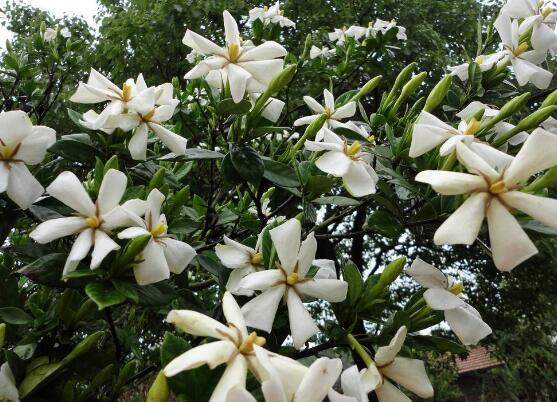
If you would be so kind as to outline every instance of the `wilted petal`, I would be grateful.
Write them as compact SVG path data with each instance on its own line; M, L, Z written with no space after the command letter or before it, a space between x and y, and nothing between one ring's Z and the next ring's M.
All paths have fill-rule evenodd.
M509 271L527 259L536 254L538 250L529 238L515 218L496 198L493 198L487 211L487 216L491 249L493 256L494 263L499 270L505 271Z
M187 351L174 359L164 367L164 376L171 377L183 371L196 368L206 364L212 369L222 364L227 362L230 358L237 350L234 344L230 341L217 341L201 345Z
M47 188L47 192L52 196L79 213L87 217L96 215L96 208L79 179L72 172L66 171L60 174Z
M291 334L294 342L294 346L299 350L310 337L319 332L319 328L318 328L296 292L288 290L287 301Z
M269 289L252 299L247 303L242 306L242 312L245 318L246 325L250 327L260 329L270 333L279 304L284 295L285 290L285 285L280 285Z
M293 271L296 264L300 246L301 230L301 223L296 219L294 218L269 231L272 240L283 269L289 273Z

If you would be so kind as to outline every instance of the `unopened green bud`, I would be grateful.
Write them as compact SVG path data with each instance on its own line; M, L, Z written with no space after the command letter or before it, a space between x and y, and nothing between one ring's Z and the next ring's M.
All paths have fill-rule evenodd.
M351 101L357 102L358 101L363 97L367 95L376 88L379 84L383 76L379 75L370 80L361 88L357 94L353 96L350 100Z
M113 155L106 163L104 166L103 171L103 176L105 176L110 169L120 170L119 169L119 161L117 155Z
M399 99L401 98L406 99L413 95L418 89L424 80L427 76L427 72L422 72L414 77L408 82L405 84L399 97Z
M452 75L446 75L443 79L439 81L430 93L426 101L424 108L425 112L430 112L434 110L442 103L450 88L452 81Z
M152 190L156 188L160 188L163 185L165 174L166 169L162 166L152 177L149 183L148 189L147 190L147 194L149 194Z
M44 37L44 34L46 30L46 22L44 21L42 21L40 25L40 31L41 37Z
M5 41L7 52L9 53L13 53L13 48L9 39L6 39L6 43Z
M544 175L538 178L528 186L524 187L521 191L527 192L531 192L533 193L545 188L556 185L557 183L557 165L547 171Z
M291 151L295 152L298 151L303 145L307 139L313 139L319 130L322 128L329 116L325 114L321 114L321 115L308 125L303 135L294 146Z
M0 348L2 348L4 343L5 337L6 328L6 324L4 323L0 323Z
M369 299L373 300L379 296L387 287L399 277L403 270L406 263L406 257L400 257L389 264L385 267L383 271L380 275L378 282L373 286L369 295Z
M509 101L500 109L499 113L490 119L482 123L477 133L478 135L483 134L493 127L497 123L511 116L519 110L526 104L529 99L531 95L529 92L527 92Z
M146 234L137 237L130 241L119 258L118 261L118 265L123 266L132 263L139 254L141 254L151 239L151 234Z
M190 193L190 189L188 185L177 192L172 199L171 208L169 209L169 213L173 213L178 211L187 201L189 199Z
M275 94L288 85L288 84L292 79L297 69L297 64L291 64L282 70L279 74L274 77L270 83L267 91L270 95Z
M161 370L156 377L152 385L149 390L147 397L147 402L166 402L169 400L170 394L168 382L163 370Z
M472 116L468 122L473 121L471 120L479 121L477 122L481 121L485 113L485 108L481 108Z
M404 84L411 76L416 66L415 62L411 63L402 70L397 77L393 86L389 94L385 99L385 102L381 105L385 107L391 102L395 99L397 93Z
M310 49L312 42L312 38L311 34L308 34L306 37L305 43L304 45L304 49L300 57L300 60L304 60L306 59Z
M534 112L520 121L515 127L499 137L491 144L495 147L498 147L502 145L510 139L515 135L523 131L526 131L538 126L541 123L551 116L554 111L557 110L557 105L551 105L538 110Z
M557 90L555 90L547 96L543 102L540 107L540 109L548 106L555 105L557 104Z

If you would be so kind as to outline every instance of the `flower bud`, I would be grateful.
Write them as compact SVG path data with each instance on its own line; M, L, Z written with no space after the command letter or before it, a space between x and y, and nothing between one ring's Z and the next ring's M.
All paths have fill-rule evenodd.
M137 237L130 241L124 250L122 255L118 258L118 265L123 266L133 262L138 255L143 252L143 251L151 239L152 238L150 234L146 234Z
M403 270L406 263L406 257L403 256L393 261L385 267L383 271L380 275L378 282L374 285L369 295L369 299L373 300L379 296L391 283L399 277Z
M2 348L3 344L4 344L6 328L6 324L4 323L0 323L0 348Z
M164 167L160 167L158 171L153 175L149 183L147 191L148 195L153 189L161 187L163 183L165 175L166 170Z
M449 90L452 82L452 75L448 75L439 81L430 93L426 100L426 103L424 109L426 112L430 112L436 109L441 103L443 101Z
M357 94L353 96L350 100L351 101L357 102L358 101L363 97L367 95L376 88L379 84L383 76L379 75L370 80L361 88Z
M105 176L110 169L120 170L119 169L119 161L117 155L113 155L106 163L104 166L103 171L103 176Z
M542 104L541 103L540 109L545 107L557 104L557 90L555 90L546 97Z
M269 92L269 96L278 92L286 86L292 79L297 69L297 64L291 64L285 68L277 75L273 78L269 85L268 89L265 93Z
M531 95L528 91L526 93L514 98L506 103L500 110L498 114L483 123L478 130L477 134L482 134L493 127L494 125L512 115L524 106L529 99Z
M166 402L169 400L170 394L168 382L163 370L160 370L151 387L149 390L147 397L147 402Z
M422 72L414 77L408 82L405 84L399 97L399 99L404 99L404 100L408 98L416 92L424 80L427 76L427 72Z
M303 60L307 58L307 55L311 46L312 42L312 38L311 34L308 34L306 37L305 43L304 45L304 49L300 57L300 60Z
M385 107L394 100L396 94L406 81L410 78L412 73L416 66L415 62L411 63L402 70L397 77L393 86L389 94L385 99L385 102L381 104L381 108Z
M523 119L512 129L507 132L496 139L492 144L494 147L498 147L502 145L515 135L523 131L526 131L538 126L541 123L547 119L557 109L557 105L552 105L539 109Z
M528 186L524 187L521 191L528 192L536 192L543 189L557 184L557 165L547 171L544 175L538 178Z

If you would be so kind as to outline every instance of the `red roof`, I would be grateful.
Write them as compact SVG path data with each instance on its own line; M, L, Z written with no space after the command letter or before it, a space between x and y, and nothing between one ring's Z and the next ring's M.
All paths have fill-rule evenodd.
M456 363L457 368L459 374L483 369L495 366L502 364L495 357L491 356L491 351L483 347L479 347L470 350L468 357L464 359L457 358Z

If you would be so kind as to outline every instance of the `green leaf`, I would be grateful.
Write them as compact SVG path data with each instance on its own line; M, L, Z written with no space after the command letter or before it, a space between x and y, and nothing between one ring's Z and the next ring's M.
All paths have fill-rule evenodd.
M329 192L332 188L336 182L336 178L323 175L318 175L314 176L309 176L306 186L307 191L309 191L315 194L323 194Z
M249 112L252 107L251 102L245 99L236 104L232 98L227 98L217 104L217 110L218 114L224 115L233 114L245 114Z
M139 297L136 289L135 286L128 282L123 281L119 280L113 280L112 282L116 290L123 295L129 300L135 302L133 303L138 303L139 299Z
M264 168L265 168L263 176L268 180L274 183L279 186L284 187L297 187L301 184L298 178L294 169L290 166L286 164L279 162L273 160L268 158L263 158Z
M376 232L386 237L393 238L398 236L402 233L404 229L402 225L394 216L389 213L385 211L378 210L374 212L369 216L367 220L367 224L368 230L372 232Z
M348 284L348 300L350 304L354 306L357 302L361 294L363 287L363 281L362 277L358 268L352 261L348 261L343 268L343 275L344 279Z
M20 325L25 325L33 323L33 317L32 317L24 311L16 307L4 307L0 309L0 319L5 322L9 324Z
M126 299L126 296L116 289L111 282L93 282L86 285L85 291L89 298L95 302L100 310L104 309L104 308L123 303Z
M226 183L230 185L238 185L242 183L242 178L236 170L232 162L230 152L224 158L221 163L220 171L223 178Z
M17 272L34 282L49 286L60 286L64 284L61 279L64 265L67 258L67 255L63 253L54 253L42 256L31 263L18 270Z
M232 164L239 175L245 180L254 184L258 184L263 176L265 168L263 161L258 153L252 148L248 146L233 146L230 153L231 160Z
M80 133L82 134L71 134L62 136L57 142L48 149L48 151L69 161L76 162L84 162L91 164L95 162L95 157L98 153L97 149L91 142L89 135Z
M206 149L198 148L189 148L185 150L184 155L178 155L174 153L170 153L158 159L160 160L171 161L196 160L205 160L220 159L224 158L224 154L219 152Z
M168 305L171 301L178 297L178 295L173 287L169 284L164 282L160 282L152 285L140 286L137 290L139 298L138 304L141 306L154 307L160 306L164 306Z
M435 336L417 335L412 335L407 338L406 343L413 348L428 351L430 350L442 352L447 352L460 355L465 354L468 352L467 348L463 345L448 339L440 337Z
M317 198L311 201L312 203L320 205L327 205L348 206L356 206L360 204L359 201L348 197L340 196L328 196L324 197Z

